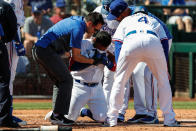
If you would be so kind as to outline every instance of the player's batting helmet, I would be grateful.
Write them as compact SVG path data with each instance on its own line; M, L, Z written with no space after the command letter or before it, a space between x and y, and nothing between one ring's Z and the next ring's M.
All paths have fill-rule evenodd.
M134 14L141 12L147 14L148 13L148 9L147 11L146 7L142 6L135 6L135 8L133 10L131 14L133 15Z
M115 0L102 0L102 6L101 13L105 14L106 16L109 12L109 8L110 4Z

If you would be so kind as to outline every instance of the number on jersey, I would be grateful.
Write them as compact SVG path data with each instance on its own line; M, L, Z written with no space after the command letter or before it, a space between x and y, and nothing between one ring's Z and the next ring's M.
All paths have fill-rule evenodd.
M146 25L148 23L147 16L146 18L145 16L140 18L139 17L138 22L145 22Z

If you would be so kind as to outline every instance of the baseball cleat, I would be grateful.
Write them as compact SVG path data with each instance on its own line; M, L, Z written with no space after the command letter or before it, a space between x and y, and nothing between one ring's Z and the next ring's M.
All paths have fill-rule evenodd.
M129 123L139 123L141 119L145 118L147 115L137 114L135 116L127 121Z
M114 124L110 124L109 119L108 117L107 117L104 122L102 126L103 127L113 127L117 125Z
M146 116L145 118L140 119L141 124L142 123L149 124L159 124L159 120L155 117L150 116Z
M96 120L93 118L93 115L91 111L89 110L91 109L88 109L84 107L83 107L80 112L80 116L82 117L86 116L92 119L92 120Z
M88 109L84 107L80 110L80 116L83 117L88 115L86 115L88 110Z
M15 116L12 116L12 118L13 122L17 123L21 126L27 125L27 122L22 120L22 119L19 118Z
M50 120L51 124L56 125L60 125L64 126L73 125L74 121L68 119L63 115L54 115L54 113L52 113L52 114L49 120Z
M174 123L166 124L163 125L166 127L180 127L180 122L176 121Z
M119 113L117 120L117 122L124 122L125 118L124 119L124 114Z
M54 111L49 111L51 112L48 112L45 116L44 120L46 120L50 118L53 112Z

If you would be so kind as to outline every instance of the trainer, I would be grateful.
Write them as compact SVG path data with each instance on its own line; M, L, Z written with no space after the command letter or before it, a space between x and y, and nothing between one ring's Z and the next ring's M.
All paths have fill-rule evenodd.
M104 21L101 14L93 12L88 14L85 18L81 16L72 16L61 21L56 24L49 29L37 42L33 48L33 53L34 59L44 67L52 80L53 80L58 88L57 96L54 108L53 113L50 118L51 124L64 125L68 125L74 123L63 116L68 114L71 96L72 87L70 81L73 81L69 71L61 57L62 54L69 51L71 49L72 54L72 59L77 62L93 64L95 61L94 59L90 59L85 57L80 54L81 50L81 43L83 36L85 32L92 34L96 32L101 28L104 23Z

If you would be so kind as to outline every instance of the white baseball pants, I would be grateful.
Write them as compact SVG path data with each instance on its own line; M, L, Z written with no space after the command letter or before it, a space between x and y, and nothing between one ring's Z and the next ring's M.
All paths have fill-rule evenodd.
M135 36L124 40L122 47L117 65L116 75L113 87L112 88L110 99L110 104L108 113L109 121L110 126L116 125L117 123L118 110L122 107L124 94L124 89L125 85L134 69L139 62L146 62L153 74L157 78L159 91L159 97L160 107L163 112L164 120L164 124L169 124L174 122L175 120L175 113L173 112L172 103L172 95L167 73L167 65L162 46L159 39L155 36L150 34L145 34L139 33L141 34L132 35Z

